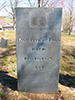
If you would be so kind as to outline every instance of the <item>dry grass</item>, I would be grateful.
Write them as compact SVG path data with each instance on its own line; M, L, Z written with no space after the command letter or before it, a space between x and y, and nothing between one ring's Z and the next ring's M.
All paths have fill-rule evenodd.
M8 46L9 47L2 49L4 48L0 48L0 100L75 100L75 36L64 35L63 33L62 37L61 44L61 49L60 66L60 75L59 88L59 92L56 94L30 94L22 92L17 91L17 74L16 57L16 47L15 36L15 32L13 31L3 31L5 32L0 32L0 40L2 37L7 38L9 39Z
M0 25L7 24L8 23L12 23L12 19L5 17L0 16Z

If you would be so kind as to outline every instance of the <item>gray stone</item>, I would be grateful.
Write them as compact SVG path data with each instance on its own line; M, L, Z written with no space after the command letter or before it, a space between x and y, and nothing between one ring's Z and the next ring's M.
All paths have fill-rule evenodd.
M16 28L16 34L17 52L17 57L18 75L18 90L20 91L40 93L55 93L58 91L59 73L59 68L60 54L60 50L61 32L61 27L62 9L60 8L16 8L16 23L17 21Z
M7 48L8 40L8 39L1 38L1 47L3 48Z

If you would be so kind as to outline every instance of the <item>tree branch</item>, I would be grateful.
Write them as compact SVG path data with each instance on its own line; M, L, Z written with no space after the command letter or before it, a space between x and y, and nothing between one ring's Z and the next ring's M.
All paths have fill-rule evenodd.
M30 1L31 0L28 0L29 3L32 8L32 5Z
M48 4L49 0L45 1L47 2L41 7L44 7Z
M6 6L6 2L5 2L1 5L0 6L0 10L1 10Z
M6 12L7 12L13 16L13 13L9 12L6 8L4 8Z

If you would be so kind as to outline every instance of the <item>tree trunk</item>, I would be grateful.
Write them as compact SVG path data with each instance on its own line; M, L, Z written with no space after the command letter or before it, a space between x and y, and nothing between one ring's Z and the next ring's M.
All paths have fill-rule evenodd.
M72 26L72 16L73 18L72 14L72 10L70 10L70 25L69 30L70 28L69 32L69 36L71 34Z
M14 16L13 18L13 31L15 26L14 20Z
M38 0L38 7L40 7L40 0Z

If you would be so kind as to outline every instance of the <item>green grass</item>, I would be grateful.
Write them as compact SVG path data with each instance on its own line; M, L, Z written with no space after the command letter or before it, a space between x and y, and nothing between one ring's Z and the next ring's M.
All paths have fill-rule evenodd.
M74 64L75 63L71 61L70 64Z
M10 65L8 63L4 63L6 64L4 65L8 67Z
M0 97L4 97L5 99L6 95L7 94L4 94L0 93Z
M7 58L6 56L5 61L8 61L8 57Z
M11 60L12 63L15 63L15 60Z
M17 71L17 68L15 68L15 71Z
M75 35L71 34L69 36L69 33L62 32L62 36L64 36L75 37Z
M13 73L13 71L11 70L9 70L9 73Z
M9 34L14 34L16 32L14 31L3 31L3 33L7 34L11 35Z

